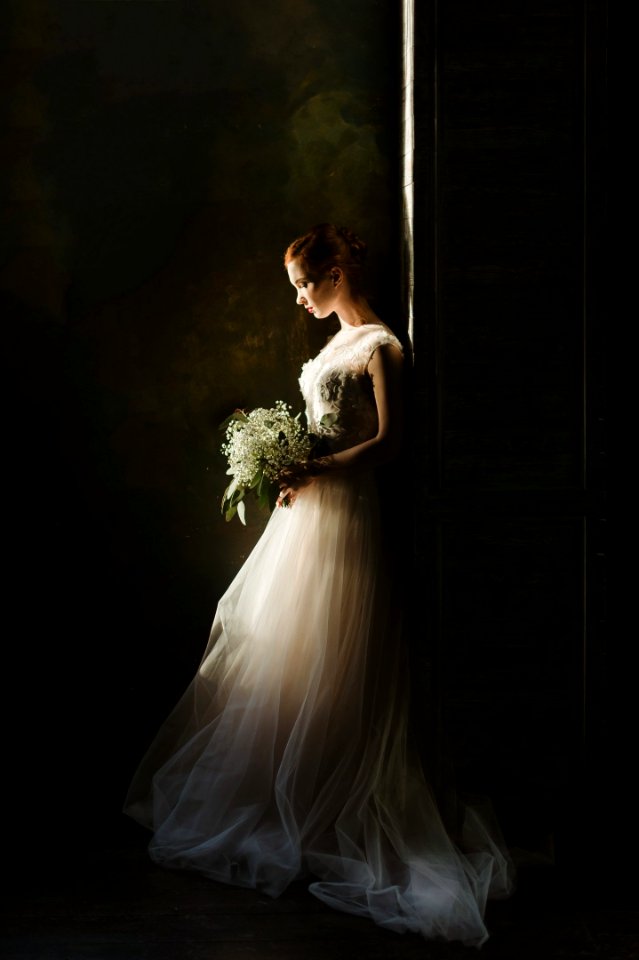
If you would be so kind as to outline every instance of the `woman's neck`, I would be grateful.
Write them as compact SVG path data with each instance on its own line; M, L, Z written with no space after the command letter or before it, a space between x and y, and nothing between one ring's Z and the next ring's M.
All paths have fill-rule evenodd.
M336 312L342 330L359 327L371 323L379 323L381 322L368 303L363 297L357 300L351 300L341 304Z

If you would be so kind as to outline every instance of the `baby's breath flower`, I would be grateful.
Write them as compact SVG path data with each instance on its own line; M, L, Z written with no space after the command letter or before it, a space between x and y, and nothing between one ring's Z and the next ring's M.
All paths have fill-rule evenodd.
M244 523L244 497L252 489L262 506L272 505L277 494L277 479L282 470L292 464L305 461L310 455L314 440L300 420L300 415L292 416L290 405L279 399L272 408L257 408L247 414L239 411L229 419L225 431L226 439L221 448L228 461L227 474L233 477L222 498L222 507L228 521L237 513Z

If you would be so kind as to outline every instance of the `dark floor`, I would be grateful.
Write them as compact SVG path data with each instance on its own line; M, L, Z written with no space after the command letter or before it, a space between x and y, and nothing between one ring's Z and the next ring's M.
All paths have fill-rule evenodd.
M2 898L2 926L0 956L6 960L245 960L360 960L453 960L475 956L475 949L456 944L426 942L416 935L399 935L383 931L367 921L333 911L315 899L301 883L275 901L257 892L219 885L196 875L159 869L147 859L142 836L105 852L70 857L67 868L44 877L38 870L11 873L10 892ZM639 914L629 898L565 894L552 866L521 868L518 891L509 901L490 903L487 918L491 936L479 954L487 960L577 960L627 960L639 958Z

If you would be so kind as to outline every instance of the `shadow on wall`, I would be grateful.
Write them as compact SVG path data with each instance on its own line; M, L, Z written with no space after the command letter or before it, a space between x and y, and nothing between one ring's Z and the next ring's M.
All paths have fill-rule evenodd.
M15 5L7 39L13 54L6 86L12 114L4 175L12 188L0 285L11 335L20 483L15 555L32 573L18 584L16 595L31 603L35 581L49 621L64 623L63 656L34 631L43 677L53 669L59 682L42 703L78 696L71 667L100 650L94 690L118 702L118 717L100 717L97 731L143 724L138 741L123 748L133 757L190 672L203 647L217 598L253 544L265 519L255 514L248 528L222 522L218 502L225 483L218 425L234 407L267 404L280 397L300 407L297 377L301 363L323 343L327 330L314 328L296 305L281 262L285 246L313 223L328 219L348 224L370 243L378 312L398 330L397 170L398 28L392 2L281 0L265 5L238 0L219 16L213 6L160 3ZM87 688L82 701L91 716L98 710ZM78 717L75 700L68 708L69 730ZM64 727L67 708L60 709L57 724Z

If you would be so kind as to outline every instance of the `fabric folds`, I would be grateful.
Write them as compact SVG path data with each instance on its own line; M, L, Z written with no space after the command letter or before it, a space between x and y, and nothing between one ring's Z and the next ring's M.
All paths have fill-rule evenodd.
M474 809L465 811L464 854L449 837L408 736L405 663L396 614L390 607L380 541L375 483L370 473L362 472L344 476L326 474L300 491L293 507L275 511L255 548L220 601L207 647L195 677L150 747L131 784L124 811L153 831L149 852L156 862L170 867L192 869L221 882L258 888L275 897L296 877L307 876L311 892L330 907L368 917L384 928L479 945L488 937L483 917L487 898L510 892L510 863L501 838Z

